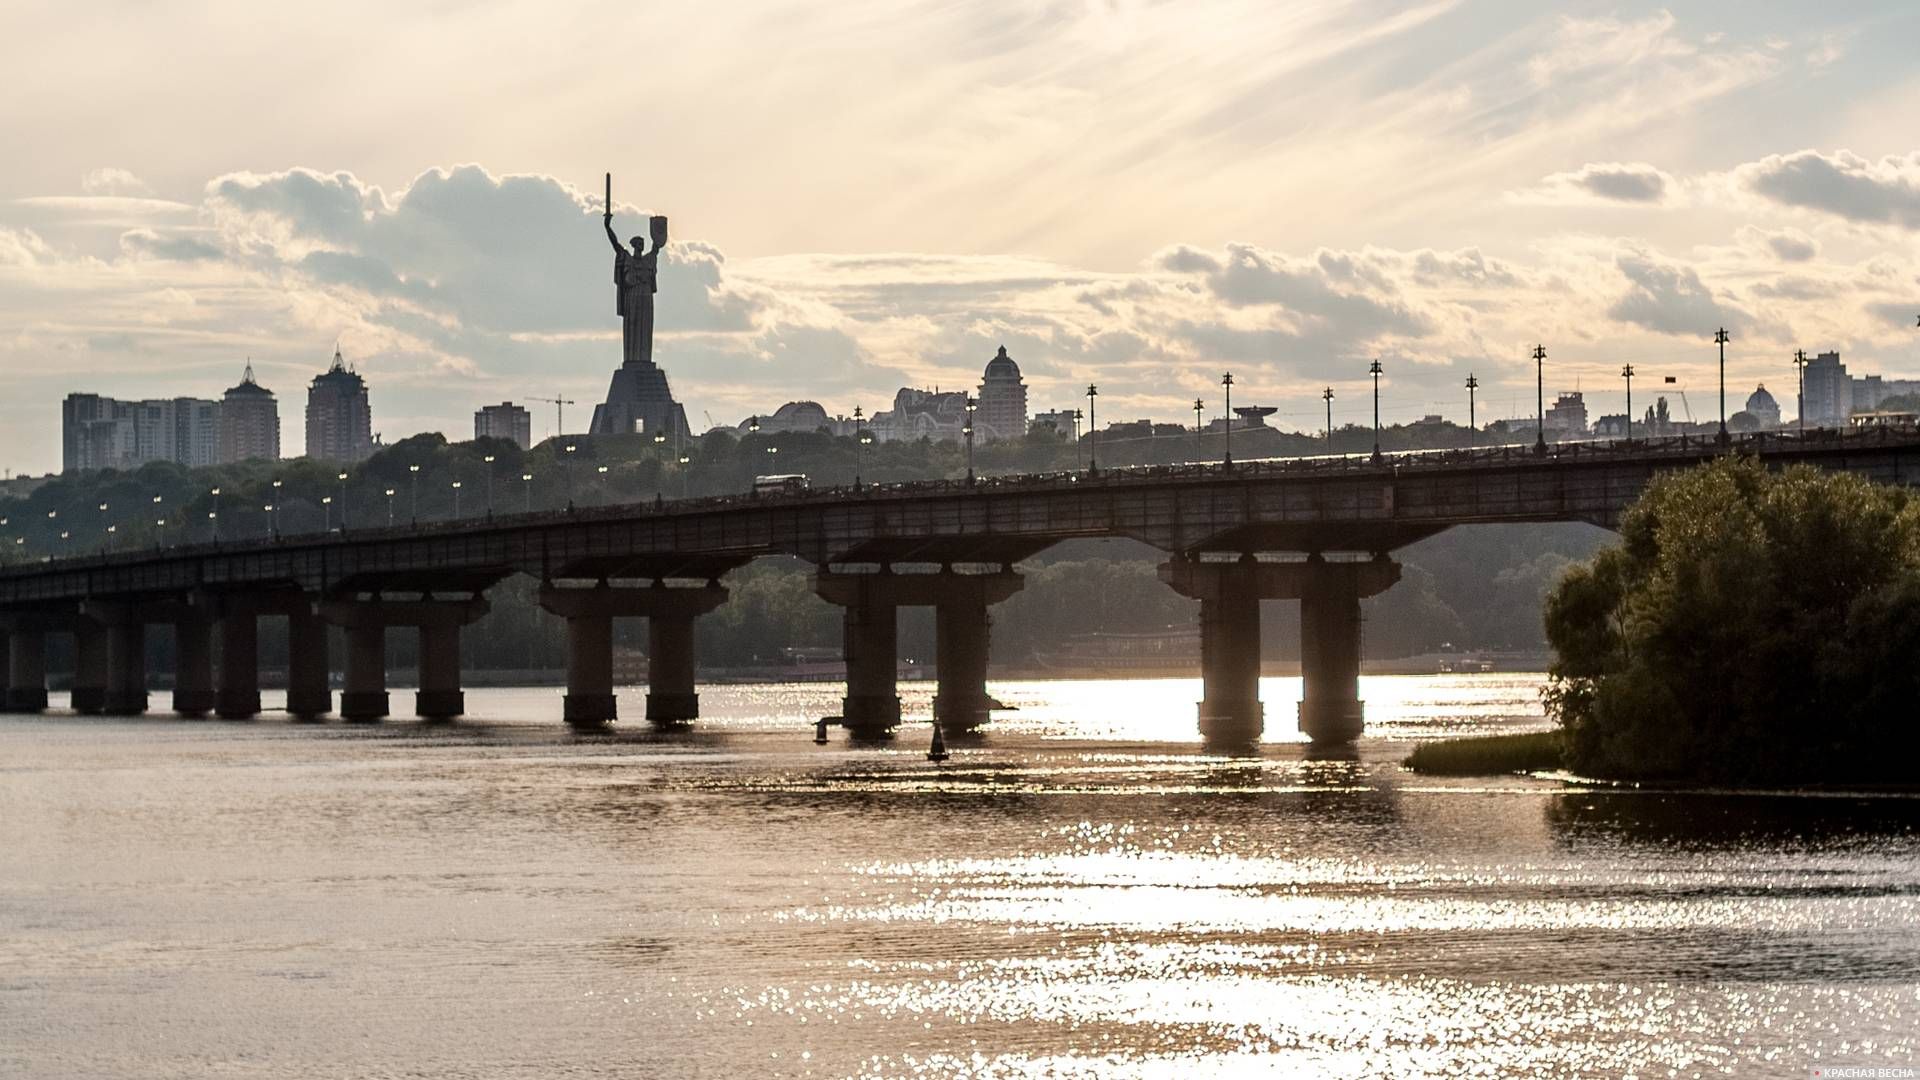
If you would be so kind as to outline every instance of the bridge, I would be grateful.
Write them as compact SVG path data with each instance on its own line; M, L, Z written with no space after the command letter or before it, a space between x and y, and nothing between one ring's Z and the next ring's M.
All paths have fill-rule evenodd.
M334 712L327 626L340 627L346 645L338 715L363 722L388 716L384 637L390 628L412 628L420 637L416 715L439 719L461 714L460 630L487 612L486 591L513 574L537 578L541 607L565 621L568 656L564 721L586 727L614 722L612 618L640 616L649 620L648 721L675 726L698 718L695 622L727 599L724 574L759 557L790 554L813 564L815 593L843 609L847 686L841 721L856 737L885 737L900 723L895 630L900 606L936 609L936 718L948 732L975 729L988 720L989 608L1020 590L1019 561L1073 538L1130 537L1167 553L1160 580L1200 603L1201 735L1213 745L1249 744L1261 735L1259 600L1285 598L1301 601L1304 690L1298 724L1317 743L1349 742L1362 732L1360 599L1388 589L1400 576L1392 551L1458 524L1583 521L1609 528L1656 475L1736 452L1776 467L1804 463L1897 484L1920 484L1920 433L1882 430L1752 435L1725 445L1686 439L1563 445L1538 454L1514 447L1363 457L1306 458L1117 469L693 499L63 558L0 570L0 626L7 654L5 708L17 712L47 708L46 636L73 635L72 708L81 713L142 714L149 706L145 642L150 627L172 627L177 661L171 710L185 716L249 717L259 712L258 619L284 616L289 626L288 712L305 719Z

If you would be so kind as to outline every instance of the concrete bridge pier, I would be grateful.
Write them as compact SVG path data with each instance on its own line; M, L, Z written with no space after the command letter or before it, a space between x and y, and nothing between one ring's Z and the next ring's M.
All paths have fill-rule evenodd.
M14 627L8 637L8 683L5 698L6 711L34 713L44 711L47 706L47 695L45 673L45 632L37 628Z
M111 715L139 715L145 713L149 703L146 662L146 623L136 616L117 620L107 625L107 681L103 703L104 711Z
M320 718L332 710L332 694L329 684L329 644L326 624L314 613L312 606L303 600L296 608L289 611L287 712L296 719L309 720Z
M188 614L175 621L175 686L172 697L173 712L184 717L203 717L217 707L217 695L215 689L212 648L212 623L203 615Z
M598 727L617 720L612 661L612 620L616 617L643 617L648 620L649 668L646 719L660 726L681 726L698 718L696 618L724 604L730 593L713 578L698 586L674 586L659 578L648 587L615 587L603 580L589 587L565 587L548 582L540 591L541 607L567 621L568 679L563 708L566 723L579 727Z
M258 715L261 705L258 668L258 613L254 607L243 602L231 602L218 621L221 642L216 714L223 719L249 719Z
M857 738L887 737L901 720L897 688L897 611L902 605L935 607L937 686L932 712L946 731L974 731L988 720L993 703L986 690L990 640L989 606L1009 598L1023 586L1022 577L1005 567L989 573L961 573L948 566L935 573L895 573L890 568L869 574L822 569L813 576L815 594L843 609L843 653L847 669L847 693L843 703L842 724Z
M347 720L366 721L381 719L390 713L385 664L385 631L390 626L412 626L419 634L418 663L419 685L416 695L416 715L426 719L450 719L464 713L464 694L460 687L459 628L478 619L490 609L484 597L477 595L461 600L443 600L426 593L416 600L386 600L377 595L367 600L331 601L320 605L320 614L327 622L343 627L347 641L345 680L340 702L340 715Z
M1361 636L1360 598L1382 592L1399 579L1399 565L1382 555L1366 561L1329 562L1317 553L1303 561L1263 562L1246 552L1233 561L1215 562L1178 557L1161 566L1160 577L1179 593L1200 601L1203 698L1199 707L1199 725L1204 741L1229 747L1256 744L1264 731L1264 708L1258 697L1260 654L1259 600L1296 599L1301 601L1304 695L1299 710L1299 729L1318 745L1351 742L1362 732L1364 709L1357 692Z
M77 621L74 628L75 670L70 693L70 704L74 711L83 714L99 714L104 712L108 679L107 638L105 628L92 620L83 618Z

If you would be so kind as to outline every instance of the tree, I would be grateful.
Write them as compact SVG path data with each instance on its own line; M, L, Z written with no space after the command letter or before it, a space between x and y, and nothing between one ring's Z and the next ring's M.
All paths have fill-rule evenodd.
M1920 692L1920 505L1906 490L1802 467L1772 474L1754 461L1726 460L1656 480L1622 521L1621 542L1563 576L1545 605L1546 630L1556 654L1547 703L1566 731L1570 765L1591 776L1749 783L1904 780L1913 776L1912 753L1920 749L1911 709Z

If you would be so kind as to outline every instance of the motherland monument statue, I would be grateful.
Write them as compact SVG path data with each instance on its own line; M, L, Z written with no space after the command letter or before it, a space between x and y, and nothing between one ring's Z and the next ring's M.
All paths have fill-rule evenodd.
M654 364L653 344L659 256L668 239L668 219L660 214L649 217L649 237L633 237L630 249L619 240L612 225L611 173L607 177L602 227L615 251L616 310L622 319L622 364L614 372L605 403L595 407L591 434L664 434L677 439L689 433L684 410L673 398L665 372Z

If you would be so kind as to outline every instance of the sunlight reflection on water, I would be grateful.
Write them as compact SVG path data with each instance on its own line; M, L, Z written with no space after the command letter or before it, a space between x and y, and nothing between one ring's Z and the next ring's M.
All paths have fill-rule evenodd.
M448 726L0 717L0 1074L119 1076L489 1075L794 1076L1805 1075L1811 1064L1905 1064L1920 1022L1920 799L1609 790L1532 778L1414 779L1397 766L1412 739L1541 724L1537 675L1363 679L1370 734L1352 754L1320 756L1299 743L1290 723L1298 680L1267 679L1268 743L1251 756L1220 758L1195 745L1196 681L994 683L1008 710L940 767L924 760L929 685L902 686L909 723L891 745L811 744L811 719L839 711L835 684L704 687L695 730L575 735L557 724L557 689L470 690L471 718ZM622 712L641 715L643 696L623 691Z

